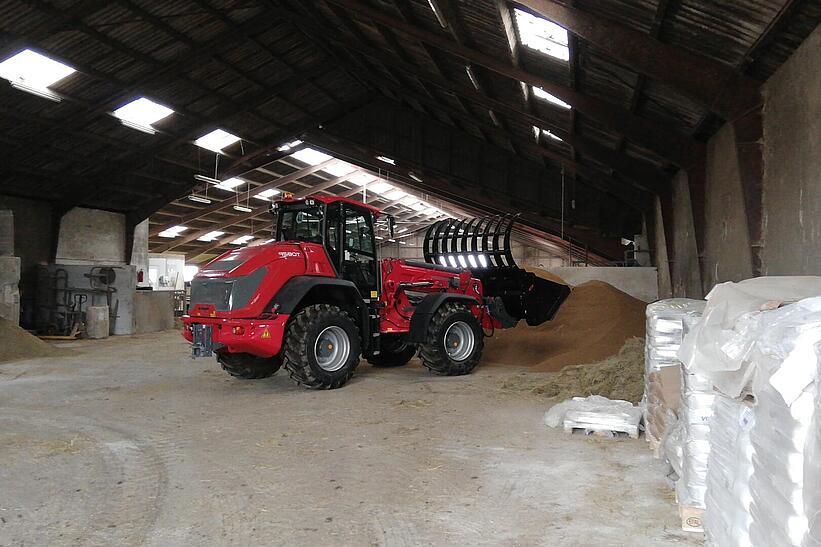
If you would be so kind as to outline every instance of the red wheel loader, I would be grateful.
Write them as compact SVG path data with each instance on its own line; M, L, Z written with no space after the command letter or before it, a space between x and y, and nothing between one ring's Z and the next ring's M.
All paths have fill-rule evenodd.
M287 199L273 203L274 237L271 243L228 251L205 265L192 281L189 314L183 317L183 335L192 345L192 357L215 357L228 374L248 379L269 377L283 366L297 383L309 388L337 388L349 381L362 356L375 366L401 366L417 354L426 368L439 375L469 374L481 358L485 333L514 326L521 319L534 326L552 318L569 293L569 287L539 278L515 265L509 245L514 216L498 216L464 221L446 220L431 224L424 239L424 262L377 257L375 225L384 220L378 209L347 198L316 196L299 200ZM394 220L388 217L391 234Z

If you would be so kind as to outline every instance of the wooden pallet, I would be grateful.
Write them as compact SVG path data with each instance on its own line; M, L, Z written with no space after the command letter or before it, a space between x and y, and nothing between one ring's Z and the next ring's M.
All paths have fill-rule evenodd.
M565 419L563 426L566 433L571 434L575 432L582 433L586 435L594 435L612 438L625 435L631 438L638 439L639 435L639 429L638 425L633 425L627 424L616 426L610 426L606 427L600 425L581 422L576 422L571 420Z
M689 532L704 533L703 524L704 509L699 507L679 505L679 513L681 520L683 531Z

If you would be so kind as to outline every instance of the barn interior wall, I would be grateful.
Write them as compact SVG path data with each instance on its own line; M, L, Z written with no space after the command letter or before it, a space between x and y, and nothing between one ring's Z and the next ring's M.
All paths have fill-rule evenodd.
M765 87L764 128L764 243L763 254L764 270L767 275L819 275L821 271L821 54L821 25L813 33L769 81Z
M821 138L821 58L818 54L821 44L820 26L764 86L763 131L763 198L762 272L766 275L818 275L821 270ZM663 234L656 234L656 262L661 271L666 263L670 270L673 296L701 297L717 283L752 277L754 270L748 222L757 222L749 214L744 198L736 132L731 124L726 124L708 143L706 163L704 240L703 249L697 250L690 191L687 174L682 170L673 178L672 219L661 219L674 225L674 237L670 248L673 260L667 261L667 252L658 252L664 242Z

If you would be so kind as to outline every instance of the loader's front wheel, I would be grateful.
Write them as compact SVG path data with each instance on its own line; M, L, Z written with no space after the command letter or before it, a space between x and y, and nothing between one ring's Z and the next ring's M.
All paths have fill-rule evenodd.
M291 378L301 385L314 389L334 389L342 386L350 379L359 362L361 347L358 329L355 322L341 308L325 304L304 307L291 320L286 330L284 342L284 366L289 371Z
M392 335L382 335L382 339L380 351L379 355L374 355L368 358L368 362L377 367L396 367L405 365L413 358L417 350L416 346L408 342L404 336Z
M260 379L272 376L281 367L281 361L278 357L268 358L260 357L245 353L239 353L217 352L216 357L222 368L232 376L244 379Z
M429 324L425 342L420 346L420 357L424 365L435 374L451 376L469 374L480 360L484 343L481 325L467 306L458 302L447 302L440 307L434 315Z

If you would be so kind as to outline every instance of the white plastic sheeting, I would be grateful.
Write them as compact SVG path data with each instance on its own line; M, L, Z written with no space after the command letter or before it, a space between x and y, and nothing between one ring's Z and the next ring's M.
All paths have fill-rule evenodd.
M710 424L713 413L713 402L715 397L711 382L703 376L685 370L683 374L681 407L678 415L683 427L682 444L682 462L680 479L677 483L676 490L679 504L687 506L704 508L707 485L707 472L710 449Z
M585 398L581 397L575 397L557 404L547 411L544 418L545 424L551 427L557 427L561 425L567 428L581 428L593 431L619 431L637 435L642 413L640 408L627 401L619 400L612 400L602 396L592 395Z
M707 544L715 547L734 546L751 546L749 535L751 520L749 509L751 500L749 484L753 470L752 459L753 450L749 434L755 422L754 407L748 402L716 394L713 404L713 416L710 426L710 450L707 473L706 511L703 521Z

